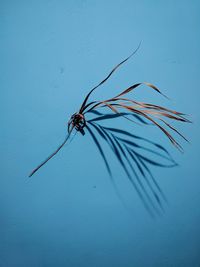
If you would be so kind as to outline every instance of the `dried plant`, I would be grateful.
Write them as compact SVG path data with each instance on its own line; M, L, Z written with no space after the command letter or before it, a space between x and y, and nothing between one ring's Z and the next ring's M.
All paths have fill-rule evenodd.
M137 83L132 85L115 96L105 100L88 102L91 94L100 86L105 83L114 72L124 63L138 51L140 44L137 49L129 56L112 69L108 76L92 89L90 91L86 96L78 112L74 113L71 117L68 123L68 133L63 143L59 146L55 152L50 155L50 156L30 173L29 178L54 156L66 143L69 139L73 131L80 132L83 136L85 133L85 128L89 132L97 145L106 165L109 173L111 173L111 170L96 136L91 129L93 127L96 131L111 147L123 167L127 173L124 163L123 163L125 159L129 164L127 153L132 159L136 158L137 166L142 174L144 169L148 170L144 162L147 161L143 155L138 158L138 154L127 148L134 143L128 140L116 137L112 131L124 133L126 136L133 137L133 135L127 132L118 129L112 130L99 125L94 122L107 119L113 119L117 117L122 117L132 122L136 122L130 117L131 114L141 122L147 124L148 121L160 129L175 147L182 151L182 147L175 139L169 131L170 130L175 132L187 141L187 139L176 129L165 120L168 119L183 122L190 122L183 113L160 106L148 103L140 102L134 100L130 98L124 97L130 92L143 85L166 97L156 86L150 83L146 82ZM91 120L86 120L86 114L90 113L97 115L97 117ZM103 114L98 111L103 109L112 111L110 114ZM155 145L164 151L164 148L158 145ZM154 164L152 160L147 160L153 164ZM135 141L134 146L138 147ZM130 174L127 174L130 179L131 178Z

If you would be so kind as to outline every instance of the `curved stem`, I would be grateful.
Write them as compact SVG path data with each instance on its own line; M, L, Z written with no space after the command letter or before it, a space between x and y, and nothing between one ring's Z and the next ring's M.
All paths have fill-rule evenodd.
M38 166L30 173L29 177L30 177L34 174L44 165L54 156L58 153L61 148L65 145L69 138L73 129L73 127L70 132L68 134L63 142L53 153Z

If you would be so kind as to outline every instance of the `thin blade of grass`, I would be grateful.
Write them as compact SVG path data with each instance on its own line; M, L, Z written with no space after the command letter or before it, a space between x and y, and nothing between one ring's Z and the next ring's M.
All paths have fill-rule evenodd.
M187 114L185 114L174 110L168 109L164 107L152 104L136 101L133 100L128 98L124 98L118 97L119 98L114 98L107 100L110 101L116 101L121 100L130 102L135 104L143 108L154 109L158 110L162 110L176 115L179 116L183 116ZM190 122L189 120L186 121Z
M150 83L146 82L140 82L142 83L138 83L131 86L126 89L116 96L113 98L117 98L130 92L141 85L145 85L151 88L160 94L167 98L169 98L161 92L156 86Z
M164 120L160 118L161 121L165 124L171 129L174 131L186 141L189 143L189 140L183 135L175 128Z
M81 106L79 113L82 113L83 109L86 104L88 99L92 92L108 80L111 75L124 63L134 55L138 50L141 44L141 41L138 46L134 52L129 56L114 67L105 79L103 79L100 83L90 90L90 91L86 96Z
M43 166L53 157L58 153L61 148L65 145L69 138L72 132L73 128L71 130L66 137L64 141L53 153L38 166L30 173L29 177L33 176L33 174L34 174Z
M135 109L128 106L122 105L118 105L120 106L121 106L121 107L136 113L137 114L141 114L139 115L143 116L152 122L159 128L160 128L162 132L164 132L167 137L168 137L172 144L176 147L182 152L183 152L183 150L181 146L171 135L168 131L153 119L146 114L141 111Z

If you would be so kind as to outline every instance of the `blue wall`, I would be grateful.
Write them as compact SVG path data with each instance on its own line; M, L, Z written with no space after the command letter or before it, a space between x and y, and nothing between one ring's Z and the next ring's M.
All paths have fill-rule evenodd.
M92 1L82 0L72 1L34 0L6 1L0 0L0 59L0 112L1 126L0 137L1 157L0 198L0 266L56 266L95 267L172 266L179 267L200 266L199 250L200 244L199 222L200 218L199 143L200 130L199 105L200 94L199 85L199 49L200 45L199 26L199 1L128 1ZM173 100L169 101L143 87L130 95L135 99L167 106L192 115L193 124L176 124L191 142L191 146L180 140L184 147L185 153L181 154L173 148L165 136L153 127L135 125L121 119L109 124L160 143L166 147L180 166L173 168L151 167L154 176L167 197L168 205L165 202L163 215L152 219L143 207L140 199L129 182L122 168L107 145L103 144L112 169L114 177L127 208L123 206L113 187L99 153L88 133L83 138L80 134L53 159L31 178L26 178L31 170L60 144L65 137L69 116L78 109L85 94L109 72L111 68L135 49L142 39L141 48L133 58L118 70L108 82L94 93L91 99L105 99L114 95L135 82L148 81L155 84Z

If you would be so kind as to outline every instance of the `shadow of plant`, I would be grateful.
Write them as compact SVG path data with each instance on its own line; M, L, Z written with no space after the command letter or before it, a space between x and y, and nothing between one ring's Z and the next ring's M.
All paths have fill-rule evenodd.
M120 129L107 127L100 125L97 121L116 118L122 115L130 115L128 114L103 114L94 112L95 114L100 116L87 121L86 128L95 143L104 162L112 182L119 196L119 193L112 175L112 172L108 161L106 157L98 137L96 136L100 136L111 149L125 173L131 184L137 193L145 208L151 216L164 212L164 204L167 200L162 190L152 174L151 169L149 169L153 166L167 168L177 166L177 164L166 149L159 144L151 141L150 140ZM141 118L136 116L139 121L146 124L146 122L141 120Z

